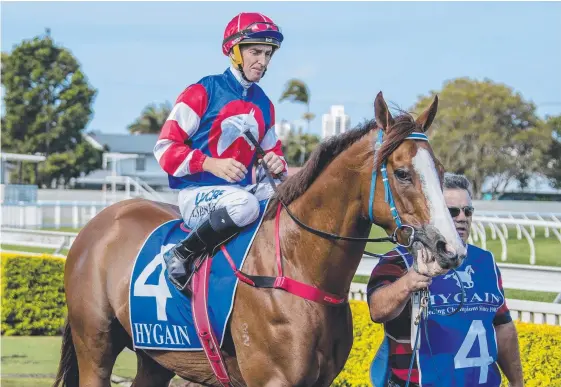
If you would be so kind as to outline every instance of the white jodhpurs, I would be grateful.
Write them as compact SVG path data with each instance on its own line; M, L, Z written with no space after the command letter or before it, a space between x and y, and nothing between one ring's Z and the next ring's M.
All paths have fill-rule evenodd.
M235 185L228 186L189 187L180 191L178 197L178 203L181 214L188 228L193 229L197 227L199 223L207 219L210 213L221 208L225 208L234 223L239 227L245 226L253 222L258 218L259 212L259 201L270 198L274 192L272 186L267 182L262 182L257 185L252 185L244 187ZM280 181L275 180L275 183L280 183Z

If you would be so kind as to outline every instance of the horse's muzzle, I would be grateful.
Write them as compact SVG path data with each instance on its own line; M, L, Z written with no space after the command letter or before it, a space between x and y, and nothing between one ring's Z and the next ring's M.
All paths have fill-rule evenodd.
M462 263L465 257L465 249L459 252L450 244L446 240L434 226L426 225L415 230L415 241L413 245L413 252L416 259L421 259L425 260L424 264L431 266L437 264L439 268L433 267L430 271L434 273L441 271L446 271L459 267Z

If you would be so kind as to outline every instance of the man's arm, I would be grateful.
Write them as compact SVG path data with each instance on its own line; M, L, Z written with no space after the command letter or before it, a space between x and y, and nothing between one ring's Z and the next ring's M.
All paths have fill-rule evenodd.
M498 287L505 301L497 311L493 321L497 338L498 356L497 363L509 381L511 387L523 387L523 379L522 368L520 358L518 338L516 328L512 320L506 301L502 284L502 278L500 270L495 263L495 268L497 275L498 283Z
M397 317L402 312L410 298L412 293L418 290L428 287L431 282L431 278L420 274L413 270L411 270L395 282L381 287L373 292L369 298L369 306L371 318L374 322L383 323L391 320Z
M519 350L518 338L516 328L512 321L495 327L498 349L498 363L501 369L509 381L511 387L523 387L523 376Z

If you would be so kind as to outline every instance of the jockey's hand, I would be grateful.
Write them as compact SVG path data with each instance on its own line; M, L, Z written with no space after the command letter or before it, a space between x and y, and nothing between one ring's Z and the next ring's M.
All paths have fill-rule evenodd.
M426 288L430 285L432 281L432 277L417 273L415 270L411 270L403 277L406 282L407 289L412 293L413 292Z
M216 176L225 180L231 183L238 182L242 180L248 172L246 167L241 163L232 158L224 159L207 157L203 163L203 170L211 173Z
M281 173L284 169L284 164L279 156L272 152L268 152L263 159L263 160L266 164L269 170L272 174L277 175Z

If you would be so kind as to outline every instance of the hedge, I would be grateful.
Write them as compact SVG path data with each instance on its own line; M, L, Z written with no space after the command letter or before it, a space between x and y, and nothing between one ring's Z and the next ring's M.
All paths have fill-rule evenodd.
M66 315L66 309L64 291L64 258L49 256L26 256L19 254L1 253L1 265L0 269L2 281L1 286L2 295L1 324L1 335L55 335L59 334L64 323Z
M515 321L518 334L525 383L525 387L561 387L561 326L556 326L532 324ZM354 343L345 367L331 387L371 387L369 376L370 364L383 338L383 325L371 323L367 303L359 301L351 301L351 306L353 317ZM503 374L503 386L509 386L507 381Z
M54 335L59 334L64 323L66 309L63 286L64 259L45 255L36 257L13 254L1 253L2 299L2 312L1 331L2 335ZM561 326L540 325L515 322L519 337L521 356L526 387L561 387ZM383 338L383 325L371 323L367 303L360 301L351 301L351 308L353 315L354 343L345 367L333 383L332 387L370 387L369 374L370 364ZM505 377L503 385L508 386Z

